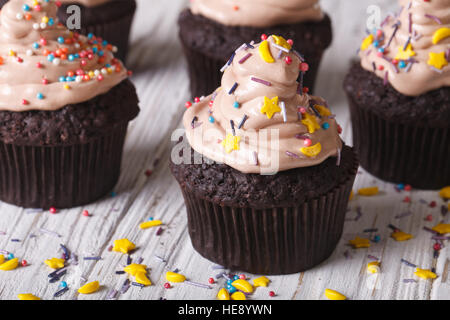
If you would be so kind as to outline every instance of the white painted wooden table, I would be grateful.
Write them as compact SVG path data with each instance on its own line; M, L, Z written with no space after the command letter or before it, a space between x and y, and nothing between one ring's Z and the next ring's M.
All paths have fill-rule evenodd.
M0 272L0 299L15 299L18 293L32 293L44 299L53 299L53 295L58 289L58 283L49 284L47 275L52 271L42 262L46 259L61 256L60 243L64 244L79 257L79 264L70 266L63 280L67 282L70 290L58 299L106 299L111 288L119 290L127 276L114 274L126 264L126 255L107 251L115 239L128 238L138 246L133 258L142 257L151 270L150 275L153 285L143 289L133 286L124 294L119 294L118 299L214 299L225 280L221 279L210 290L176 283L169 291L163 287L165 270L177 268L191 280L203 283L220 271L211 268L214 264L203 258L193 250L188 234L185 208L180 191L168 168L171 144L170 135L180 124L184 102L189 99L186 69L177 36L176 16L188 1L139 0L132 35L132 42L128 65L134 72L133 79L141 101L141 114L131 125L126 142L121 178L115 189L116 195L87 206L63 210L54 215L48 212L28 213L25 209L1 203L0 235L0 249L6 250L29 262L29 266L6 272ZM436 192L417 191L397 193L392 184L384 183L363 172L358 176L354 189L376 185L382 190L381 194L371 198L355 197L350 203L344 234L335 252L327 261L307 272L285 276L269 276L271 282L269 288L258 288L250 299L324 299L324 288L331 288L341 292L351 299L450 299L449 252L448 246L442 249L436 264L436 271L439 277L433 281L417 279L416 283L403 283L403 279L413 279L414 269L400 262L401 257L424 268L434 267L431 234L423 230L423 226L432 227L441 219L440 208L442 202ZM319 75L316 93L327 98L344 130L343 138L351 144L351 132L347 105L342 89L342 80L364 34L367 7L372 4L380 5L383 15L395 8L395 1L356 0L350 1L323 0L323 7L332 17L334 28L334 42L326 54ZM381 241L367 249L351 249L346 243L358 233L361 237L366 228L378 228ZM78 295L77 290L84 276L88 281L99 280L102 286L101 290L91 295ZM414 235L414 239L406 242L395 242L390 236L389 222ZM140 230L137 225L150 217L162 220L164 232L159 236L155 235L157 228ZM381 273L373 275L366 274L369 253L382 259ZM41 227L56 232L62 237L56 237L41 231ZM100 261L83 261L86 256L102 256ZM438 206L432 209L421 201L437 201ZM412 210L412 215L399 219L394 216ZM357 206L361 208L362 216L355 222ZM92 213L92 217L84 217L81 212L85 209ZM425 221L424 216L433 214L433 222ZM405 196L411 197L412 203L401 202ZM155 254L167 260L167 264L159 262ZM270 298L268 294L270 290L276 291L276 297ZM151 177L145 175L146 170L153 170Z

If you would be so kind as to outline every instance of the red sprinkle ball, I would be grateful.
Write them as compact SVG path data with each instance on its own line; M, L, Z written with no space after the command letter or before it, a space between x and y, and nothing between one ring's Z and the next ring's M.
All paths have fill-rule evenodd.
M188 100L185 104L186 109L187 108L190 108L192 105L193 104L189 101Z
M287 42L290 46L293 46L294 42L292 39L288 39Z
M199 103L200 102L200 98L199 97L195 97L194 100L195 103Z
M55 207L50 207L49 212L53 214L55 214L57 211Z
M432 221L433 220L433 216L430 214L426 216L425 220L428 221Z
M82 215L87 217L90 216L89 211L87 210L83 210L82 214L84 214Z
M270 297L274 297L275 296L275 292L274 291L270 291L269 294Z
M286 64L289 65L292 63L292 58L290 56L286 56L285 59Z
M309 66L306 62L302 62L301 64L300 62L299 69L300 71L305 72L309 70Z
M29 263L25 260L22 260L21 263L22 266L27 266L28 264Z
M208 281L210 284L214 284L215 282L214 278L209 278Z
M263 41L267 40L268 36L266 34L262 34L261 36L261 40Z
M436 202L435 201L431 201L429 205L431 208L437 207L436 206Z
M171 287L170 283L165 282L167 283L164 284L164 288L168 289L171 288Z

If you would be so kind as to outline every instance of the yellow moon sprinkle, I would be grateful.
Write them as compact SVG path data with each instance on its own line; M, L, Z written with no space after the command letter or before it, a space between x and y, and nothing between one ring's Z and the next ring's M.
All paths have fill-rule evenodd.
M438 43L444 39L450 36L450 28L444 27L439 29L433 34L433 38L432 40L433 44L437 44Z
M259 52L261 57L265 62L270 63L274 63L275 61L270 51L269 44L270 43L266 40L264 40L259 46Z

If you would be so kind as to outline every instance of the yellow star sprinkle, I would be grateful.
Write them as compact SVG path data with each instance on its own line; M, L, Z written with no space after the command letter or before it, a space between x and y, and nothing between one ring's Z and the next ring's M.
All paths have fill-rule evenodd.
M331 115L331 111L329 109L322 105L314 105L314 108L318 111L321 116L326 117L330 116Z
M151 282L146 275L146 272L138 272L135 277L135 281L140 284L147 286L150 286L151 284Z
M18 294L18 296L17 296L19 300L42 300L38 297L37 297L30 293L25 293L27 294Z
M51 268L55 269L59 269L64 267L64 263L65 261L64 259L52 258L44 261L44 263L48 265Z
M121 252L125 254L132 250L136 247L134 243L125 238L125 239L114 240L114 245L112 250L117 252Z
M139 273L146 273L147 271L147 266L142 264L135 264L133 263L126 266L123 271L133 276L134 276Z
M360 188L358 191L358 194L364 196L371 196L375 195L379 193L379 191L378 187L375 186L375 187Z
M246 298L245 294L239 291L234 292L231 296L231 300L246 300Z
M432 66L438 69L441 69L448 64L447 60L445 56L445 52L438 53L430 52L429 55L429 59L427 63Z
M240 149L239 144L241 137L237 136L232 135L234 134L229 133L226 137L222 142L223 147L224 147L226 152L229 153L234 150L238 150Z
M256 287L267 287L270 280L266 277L264 275L253 280L253 286Z
M378 273L380 270L379 265L380 267L380 262L376 261L374 261L369 263L368 262L367 268L367 272L370 273Z
M330 289L327 288L325 291L325 295L328 299L333 300L346 300L347 298L347 297L340 293L334 290Z
M415 272L413 273L417 276L424 279L434 279L438 276L435 273L430 270L426 269L423 269L417 268Z
M431 229L441 234L443 234L450 233L450 224L444 224L440 223Z
M372 34L368 35L362 42L360 48L361 50L365 50L373 43L374 37Z
M369 239L363 238L361 238L357 236L356 235L355 239L349 241L349 244L353 246L355 248L366 248L370 247L370 243Z
M100 285L98 281L94 281L84 285L78 289L78 292L82 294L90 294L96 292L100 287Z
M272 36L272 37L275 41L276 44L285 48L289 50L292 48L290 44L286 41L286 39L281 36L273 35Z
M305 117L300 121L308 128L308 132L312 134L313 133L318 129L320 129L320 126L317 121L314 115L308 114L310 113L305 113L303 116Z
M220 289L217 295L217 298L220 300L230 300L230 296L228 291L224 288Z
M151 221L147 221L140 224L139 227L141 229L146 229L151 227L158 226L162 224L162 221L160 220L149 220Z
M410 44L408 44L405 51L403 47L404 46L399 46L397 55L395 57L396 60L407 60L411 57L416 55L416 54L412 49L412 45Z
M450 186L449 186L442 188L439 193L439 196L445 200L448 199L450 199Z
M391 237L397 241L405 241L410 239L414 237L410 234L406 233L402 231L396 231L392 233L391 232Z
M278 105L278 96L274 97L275 98L270 99L264 96L264 102L263 106L260 111L263 115L264 113L267 115L268 119L271 119L274 113L281 112L281 108Z

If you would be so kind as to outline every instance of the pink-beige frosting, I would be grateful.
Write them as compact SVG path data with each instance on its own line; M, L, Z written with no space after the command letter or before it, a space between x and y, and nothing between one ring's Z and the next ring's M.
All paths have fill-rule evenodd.
M92 7L100 5L112 0L59 0L61 3L66 4L70 3L71 4L80 4L87 7Z
M318 3L318 0L255 0L251 1L247 0L191 0L191 11L195 14L199 14L222 24L230 26L239 26L266 27L281 24L286 24L297 23L307 21L319 21L323 19L324 15Z
M410 96L417 96L435 89L450 85L450 65L449 61L450 39L450 0L433 0L429 1L417 0L399 0L401 11L389 15L383 22L381 28L368 36L363 42L359 55L361 59L361 64L364 69L371 71L388 82L400 93ZM399 50L407 51L406 55L398 56ZM396 24L400 26L393 37ZM408 38L410 46L410 50L408 50ZM384 49L384 53L379 51Z
M314 166L333 156L338 156L343 145L338 132L338 125L323 99L303 93L297 80L302 59L290 49L288 53L281 51L275 44L272 35L268 40L270 53L275 60L271 63L266 62L259 52L259 44L254 45L254 48L242 47L237 50L233 60L224 72L220 87L211 95L202 99L187 109L183 118L183 122L189 143L195 151L217 162L226 164L242 172L265 174L301 167ZM271 119L263 107L266 100L278 97L278 105L281 111L275 112ZM305 147L305 138L310 139L310 146L321 145L321 150L317 155L309 156L301 152L301 148ZM239 137L238 148L227 152L223 143L227 137ZM302 121L308 117L319 126L312 133ZM319 117L309 106L321 105L321 110L329 113ZM243 126L238 128L244 116L248 117ZM232 119L235 130L234 136L230 123ZM234 92L230 93L236 82L238 84ZM256 81L255 79L266 81L266 85ZM283 114L283 103L287 112ZM289 65L285 59L291 60Z
M114 58L113 53L117 48L102 42L94 36L90 38L71 32L58 22L56 17L57 7L54 1L47 2L39 1L40 10L34 8L32 0L10 0L2 9L0 15L0 55L1 59L0 70L0 110L20 111L33 110L58 110L66 105L86 101L98 95L105 93L127 77L127 71L120 61ZM24 4L30 7L29 12L23 9ZM79 58L69 59L78 54ZM63 76L66 81L60 82ZM63 44L57 41L63 39ZM50 59L49 55L55 58Z

